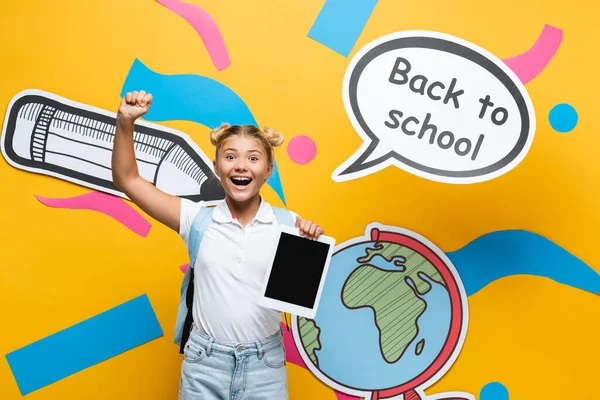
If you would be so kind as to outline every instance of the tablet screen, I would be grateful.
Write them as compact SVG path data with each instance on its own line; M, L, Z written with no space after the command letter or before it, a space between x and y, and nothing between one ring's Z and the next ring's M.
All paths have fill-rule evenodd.
M330 246L325 243L307 239L282 232L265 292L266 297L308 308L312 308L315 302Z

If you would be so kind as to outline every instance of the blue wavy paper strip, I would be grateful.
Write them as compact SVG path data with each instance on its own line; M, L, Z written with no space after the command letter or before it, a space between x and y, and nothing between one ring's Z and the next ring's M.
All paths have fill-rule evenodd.
M237 124L241 125L246 124L258 125L256 121L246 104L233 90L219 82L201 75L189 74L165 75L154 72L139 60L135 59L126 78L120 95L123 97L127 92L143 90L153 94L153 105L143 119L150 121L186 120L199 123L211 129L215 128L226 122L233 125ZM267 182L279 196L284 204L286 204L276 160L273 171Z
M521 230L505 230L486 234L474 240L462 248L455 251L446 253L456 268L463 283L468 296L475 294L484 287L494 281L508 276L525 274L549 278L559 283L600 295L600 274L581 260L553 242L537 234Z

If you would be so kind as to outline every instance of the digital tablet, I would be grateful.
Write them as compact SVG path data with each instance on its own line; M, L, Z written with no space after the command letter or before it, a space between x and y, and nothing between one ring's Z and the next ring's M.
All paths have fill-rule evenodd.
M259 304L265 307L307 318L315 318L320 298L335 244L335 239L322 234L316 241L300 236L299 229L281 225L277 248L273 261L266 273Z

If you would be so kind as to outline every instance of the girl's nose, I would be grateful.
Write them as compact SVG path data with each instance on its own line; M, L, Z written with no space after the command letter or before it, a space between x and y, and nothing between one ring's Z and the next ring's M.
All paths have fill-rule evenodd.
M248 169L247 168L246 163L242 160L240 159L236 165L236 170L240 170L244 171Z

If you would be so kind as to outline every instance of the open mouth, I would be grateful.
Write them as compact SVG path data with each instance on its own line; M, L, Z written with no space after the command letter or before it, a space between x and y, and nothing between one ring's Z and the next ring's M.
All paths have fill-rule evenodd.
M250 184L252 180L251 178L247 177L231 177L230 179L233 184L237 186L246 186Z

